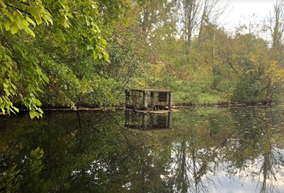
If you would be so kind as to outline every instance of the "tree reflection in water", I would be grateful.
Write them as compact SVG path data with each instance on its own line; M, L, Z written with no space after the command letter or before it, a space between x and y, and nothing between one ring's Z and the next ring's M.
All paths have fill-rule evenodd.
M280 192L284 191L283 184L284 166L283 117L284 110L281 106L276 108L229 108L225 109L207 108L192 110L185 110L171 114L138 116L132 120L131 125L135 123L140 124L140 130L130 128L129 119L124 119L124 112L111 113L107 112L46 112L43 119L35 120L30 120L28 115L13 117L0 117L0 170L0 187L2 191L22 192L83 192L220 192L229 190L239 192L227 183L229 182L239 183L239 190L245 191L246 184L253 187L254 192ZM31 153L37 150L38 152L33 158ZM145 129L145 125L150 126Z

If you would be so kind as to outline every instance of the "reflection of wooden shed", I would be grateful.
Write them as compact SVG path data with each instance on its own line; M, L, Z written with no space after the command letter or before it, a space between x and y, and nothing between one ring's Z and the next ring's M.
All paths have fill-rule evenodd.
M137 89L129 89L125 90L126 100L126 108L136 109L145 110L157 110L166 109L171 110L171 107L173 103L173 92L168 90L159 90L147 89L143 90Z
M171 129L172 127L172 119L171 112L163 113L140 113L129 111L125 111L125 126L129 128L131 128L148 131L151 130L156 130Z

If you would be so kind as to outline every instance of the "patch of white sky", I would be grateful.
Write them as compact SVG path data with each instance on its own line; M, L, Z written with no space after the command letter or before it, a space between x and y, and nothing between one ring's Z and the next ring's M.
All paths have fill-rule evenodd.
M274 6L277 1L278 0L222 0L224 4L225 3L230 3L230 9L225 13L223 15L219 20L219 27L223 26L226 31L229 32L233 33L235 32L237 27L241 25L244 25L249 26L250 23L256 24L258 23L262 23L264 19L268 19L273 12Z

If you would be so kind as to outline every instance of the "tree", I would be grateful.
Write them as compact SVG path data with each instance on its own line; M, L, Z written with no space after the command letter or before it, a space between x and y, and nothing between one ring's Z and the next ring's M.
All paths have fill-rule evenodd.
M47 97L53 97L59 99L56 104L69 105L80 102L83 97L89 100L93 100L95 104L101 106L112 101L111 91L110 89L112 80L98 68L106 61L108 61L108 55L106 51L106 40L102 37L102 33L101 29L107 30L106 25L110 23L110 18L114 19L119 17L126 5L125 1L95 1L91 0L67 1L49 0L45 1L37 0L0 0L1 9L0 16L1 25L0 32L1 47L0 48L0 60L1 64L0 79L0 107L3 113L8 112L15 112L19 109L15 107L15 103L22 103L30 112L31 117L38 117L42 116L42 111L39 107L43 103L50 104L53 99ZM123 9L115 9L119 7ZM96 99L93 95L97 95Z
M278 1L274 5L274 13L273 11L274 17L271 17L270 22L270 28L272 39L272 48L278 51L282 50L282 44L284 28L284 24L282 22L284 18L284 1L282 0Z

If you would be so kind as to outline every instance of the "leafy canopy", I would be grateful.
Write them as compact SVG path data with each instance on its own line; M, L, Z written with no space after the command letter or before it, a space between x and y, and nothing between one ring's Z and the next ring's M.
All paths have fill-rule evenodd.
M108 60L108 55L105 48L106 42L99 27L106 23L100 15L109 13L103 13L99 6L105 7L104 5L92 0L74 0L70 1L64 0L0 0L0 61L1 65L0 76L0 108L3 113L17 112L20 110L15 107L15 103L23 104L30 112L31 118L36 117L41 117L43 112L39 107L43 102L48 103L46 96L53 96L61 92L62 100L62 105L71 105L75 103L79 94L92 95L99 93L104 96L95 101L98 104L103 104L105 96L111 98L111 93L108 87L111 80L105 75L96 71L96 65L101 65ZM82 75L81 71L78 72L81 60L88 69L88 71ZM82 91L82 85L92 85L92 88ZM56 84L58 80L61 85ZM118 14L118 11L112 14Z

